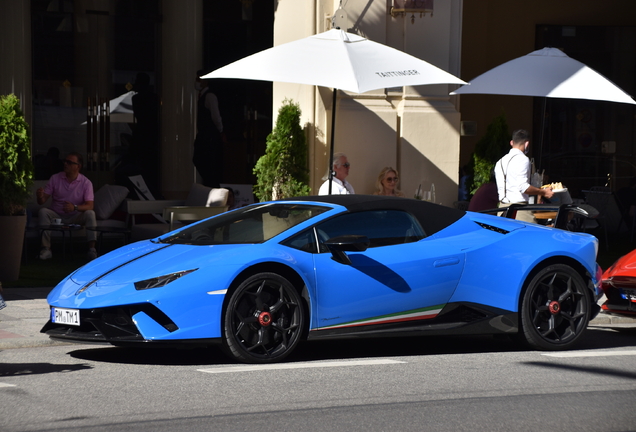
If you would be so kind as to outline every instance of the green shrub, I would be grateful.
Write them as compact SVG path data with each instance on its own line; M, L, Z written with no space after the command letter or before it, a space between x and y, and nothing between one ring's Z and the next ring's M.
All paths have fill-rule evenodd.
M467 190L470 195L474 194L481 185L490 181L490 174L496 162L510 150L510 135L505 115L501 114L493 120L487 128L486 133L477 143L468 168L470 177L467 183Z
M275 128L267 137L265 154L257 162L253 171L257 178L254 193L260 201L310 195L311 190L309 186L308 153L305 134L300 124L301 111L298 104L286 99L278 112Z
M30 188L33 182L33 165L31 160L30 141L28 126L20 109L19 100L14 94L0 96L0 215L13 215L23 213L30 194Z

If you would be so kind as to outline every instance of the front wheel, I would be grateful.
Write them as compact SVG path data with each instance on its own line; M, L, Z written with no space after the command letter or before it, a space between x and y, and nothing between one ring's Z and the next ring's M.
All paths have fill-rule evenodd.
M248 363L269 363L279 361L291 353L301 338L305 318L300 296L291 283L282 276L272 273L261 273L250 277L241 283L232 293L226 308L224 319L223 339L225 351L237 360Z
M578 272L567 265L561 264L555 264L545 268L535 275L528 285L522 300L521 317L521 327L520 331L529 346L536 349L551 350L568 349L578 340L588 325L590 313L590 298L585 282Z

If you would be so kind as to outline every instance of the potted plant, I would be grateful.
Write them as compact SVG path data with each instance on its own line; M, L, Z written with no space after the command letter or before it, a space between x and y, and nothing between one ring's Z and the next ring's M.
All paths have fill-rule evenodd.
M487 128L486 134L476 144L475 149L468 167L470 178L467 183L467 190L470 195L474 194L481 185L490 181L490 174L497 161L509 151L510 135L505 115L501 114L493 120Z
M254 193L260 201L266 201L292 197L309 195L311 190L309 186L308 153L305 134L300 124L301 111L298 105L289 100L285 99L279 111L274 130L267 137L265 154L257 162L253 171L257 178Z
M26 204L30 194L33 181L33 165L31 159L30 138L27 124L21 111L19 100L14 94L0 96L0 156L0 230L3 245L0 249L0 281L12 281L18 279L26 224Z

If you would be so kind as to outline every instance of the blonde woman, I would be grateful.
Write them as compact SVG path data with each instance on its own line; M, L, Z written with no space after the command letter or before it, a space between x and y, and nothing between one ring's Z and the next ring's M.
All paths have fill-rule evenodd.
M384 167L381 171L376 182L376 191L374 195L396 196L400 197L404 197L403 193L397 189L397 185L399 180L398 173L396 170L391 167Z

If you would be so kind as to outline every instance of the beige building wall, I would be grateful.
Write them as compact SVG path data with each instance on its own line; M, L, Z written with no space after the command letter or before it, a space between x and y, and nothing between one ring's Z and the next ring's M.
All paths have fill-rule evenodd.
M274 127L278 111L284 100L289 99L299 104L302 111L301 124L306 128L309 148L309 168L315 167L315 149L324 145L321 139L322 132L316 122L317 112L324 112L324 108L317 100L317 92L315 86L284 83L273 83L273 110L272 127ZM308 1L279 1L275 11L274 26L274 46L300 39L316 34L316 15L318 11L314 0ZM312 169L311 173L312 179L314 174Z
M392 166L400 171L400 187L407 196L413 196L419 185L428 190L435 184L436 202L451 206L456 199L459 161L459 114L447 95L451 89L446 85L436 85L376 90L361 95L338 92L335 134L335 152L345 152L352 166L348 179L358 193L373 194L377 175L384 166ZM347 30L421 58L455 75L459 75L459 54L461 35L461 0L436 2L433 16L416 17L413 24L410 17L391 17L389 13L391 1L348 0L345 4ZM328 166L332 103L332 89L290 84L274 83L274 113L286 97L300 103L309 140L310 152L311 186L316 193ZM275 45L309 36L331 29L331 18L341 2L334 0L313 0L309 1L279 1L275 17Z

